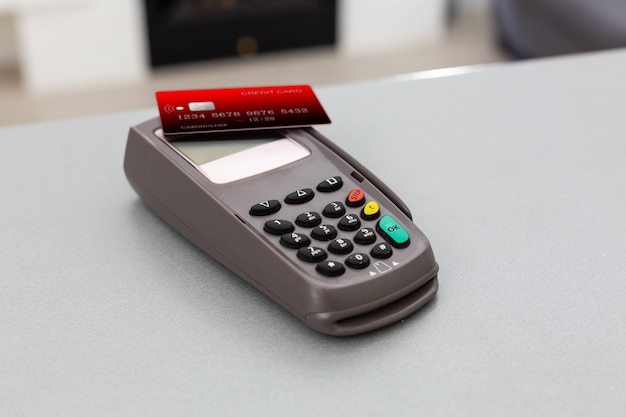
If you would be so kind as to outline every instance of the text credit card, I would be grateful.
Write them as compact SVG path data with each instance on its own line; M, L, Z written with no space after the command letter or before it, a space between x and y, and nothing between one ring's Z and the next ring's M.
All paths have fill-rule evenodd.
M156 96L164 134L178 134L202 132L281 127L295 127L331 123L310 85L297 85L295 86L286 86L177 91L156 92Z

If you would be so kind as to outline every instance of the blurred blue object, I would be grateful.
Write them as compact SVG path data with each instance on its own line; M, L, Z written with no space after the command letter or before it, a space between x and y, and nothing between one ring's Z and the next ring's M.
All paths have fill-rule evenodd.
M519 58L529 58L615 48L626 47L626 0L494 0L494 12L499 39L505 48Z

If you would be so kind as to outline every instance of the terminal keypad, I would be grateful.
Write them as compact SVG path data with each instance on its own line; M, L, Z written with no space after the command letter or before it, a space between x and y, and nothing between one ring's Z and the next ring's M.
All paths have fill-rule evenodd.
M288 205L298 205L310 202L322 212L304 211L293 219L273 218L272 214L279 213L282 207L278 199L269 199L252 205L249 212L253 216L261 216L269 218L264 224L264 230L268 235L278 237L279 244L286 248L294 250L294 256L302 262L316 264L315 270L322 276L338 277L344 274L347 268L357 270L368 268L375 261L393 258L394 249L406 248L411 243L408 233L394 217L386 213L376 201L370 200L361 188L355 188L347 192L341 190L344 184L340 176L334 176L318 182L315 188L318 194L310 188L305 187L288 193L282 199ZM311 205L307 205L307 209L311 209Z

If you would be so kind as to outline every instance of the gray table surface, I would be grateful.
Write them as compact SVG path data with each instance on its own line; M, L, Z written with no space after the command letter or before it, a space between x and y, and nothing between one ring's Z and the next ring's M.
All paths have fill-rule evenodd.
M626 411L626 120L626 50L482 68L469 74L437 78L413 77L315 89L334 123L318 128L367 165L403 197L432 244L440 267L440 290L435 301L416 314L390 327L357 337L335 338L314 332L175 233L143 205L127 183L121 167L128 127L156 115L156 109L0 129L0 415L5 416L277 416L623 416Z

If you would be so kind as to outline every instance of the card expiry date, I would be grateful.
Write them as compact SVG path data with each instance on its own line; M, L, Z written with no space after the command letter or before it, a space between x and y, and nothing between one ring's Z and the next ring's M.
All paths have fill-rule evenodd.
M330 123L330 120L310 86L306 85L291 86L238 88L206 90L170 91L157 92L156 96L164 134L180 134L202 132L288 127L296 127Z

